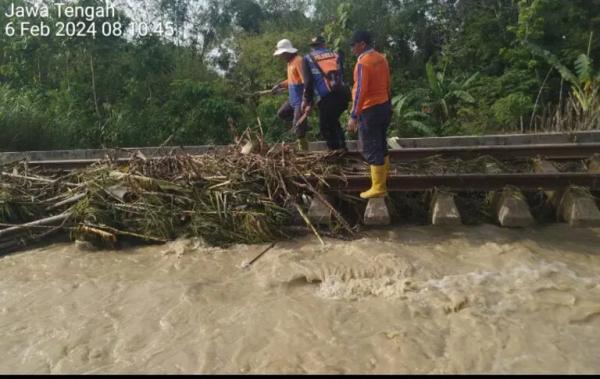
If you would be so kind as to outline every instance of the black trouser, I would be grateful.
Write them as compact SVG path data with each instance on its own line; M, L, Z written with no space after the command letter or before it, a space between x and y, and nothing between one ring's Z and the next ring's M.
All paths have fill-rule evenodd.
M339 91L335 91L320 100L318 104L320 131L322 138L327 142L327 147L331 150L344 149L346 148L345 135L340 123L339 119L342 113L347 109L349 101L343 92Z
M292 107L288 100L280 108L278 111L278 117L283 120L288 122L292 122L293 130L297 138L304 138L306 135L309 128L308 118L304 120L301 124L296 126L297 121L299 120L302 115L300 104L296 107Z
M388 155L387 137L387 133L391 120L391 104L387 101L386 103L373 106L363 111L359 118L359 141L364 158L369 164L379 166L384 165L386 156Z

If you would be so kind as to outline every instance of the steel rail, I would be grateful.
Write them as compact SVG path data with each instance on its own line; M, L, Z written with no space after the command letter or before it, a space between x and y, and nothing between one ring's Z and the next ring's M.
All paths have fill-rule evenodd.
M411 148L390 150L390 155L394 161L406 161L422 159L434 156L442 156L462 158L473 158L484 155L488 155L498 158L534 158L539 157L549 160L585 159L600 153L600 143L591 143L587 144L559 144L537 145L509 145L462 147L422 148ZM54 169L71 170L88 166L103 161L99 159L66 159L64 160L45 160L28 162L28 166ZM130 161L130 158L121 157L112 161L119 164L124 164ZM361 153L354 151L347 154L352 157L361 158ZM147 159L160 159L161 156Z
M464 158L473 158L478 156L487 155L499 158L530 158L541 157L546 159L555 160L584 159L600 153L600 143L591 143L587 144L568 144L512 145L484 146L460 147L422 148L399 149L390 151L391 158L401 161L421 159L437 155Z
M522 190L556 190L563 189L573 186L585 187L595 191L600 190L600 174L582 173L528 173L526 174L463 174L441 175L404 175L392 176L388 178L388 191L395 192L427 191L437 188L442 188L458 192L483 191L499 190L511 185ZM328 186L327 190L333 190L345 192L355 192L367 190L371 185L371 179L367 176L351 176L343 180L339 178L324 179ZM313 185L317 185L318 179L311 179Z

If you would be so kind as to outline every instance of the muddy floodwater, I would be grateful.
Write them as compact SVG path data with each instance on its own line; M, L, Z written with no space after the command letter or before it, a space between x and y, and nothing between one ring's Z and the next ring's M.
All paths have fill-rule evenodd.
M327 240L324 248L312 236L278 244L248 269L241 266L265 247L237 245L229 249L210 248L197 241L179 241L163 246L153 246L110 252L88 252L73 244L56 245L0 258L0 373L596 373L600 372L600 229L575 230L561 224L524 230L509 230L488 226L443 229L431 227L405 227L373 232L354 242Z

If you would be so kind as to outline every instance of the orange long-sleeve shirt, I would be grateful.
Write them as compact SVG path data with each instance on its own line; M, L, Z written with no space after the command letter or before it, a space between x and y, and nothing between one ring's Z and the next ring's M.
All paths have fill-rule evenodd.
M351 116L354 119L358 119L364 110L374 106L388 102L390 99L390 73L388 61L384 55L370 48L360 56L354 70L354 80L353 97L354 101Z
M301 105L304 88L304 80L302 75L303 69L303 60L300 56L296 56L288 63L287 68L287 80L282 81L279 85L283 88L288 88L289 92L289 102L293 107L297 107Z

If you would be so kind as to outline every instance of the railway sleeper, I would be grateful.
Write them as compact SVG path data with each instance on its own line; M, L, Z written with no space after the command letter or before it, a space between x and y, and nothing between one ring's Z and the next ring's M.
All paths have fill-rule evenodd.
M522 228L531 226L534 222L529 206L523 194L518 188L508 186L499 191L495 191L491 193L492 204L492 208L495 212L497 220L502 227L515 228ZM486 171L490 174L495 174L502 173L502 169L494 163L487 164Z
M600 173L600 154L596 154L587 161L586 164L589 173Z
M519 188L508 186L501 190L482 194L477 213L473 213L473 207L479 200L464 202L464 195L444 189L438 189L431 191L416 191L425 195L420 202L417 198L406 201L393 198L372 199L367 202L361 217L364 226L386 226L396 222L426 224L437 226L456 226L484 222L491 222L507 228L525 228L530 227L538 222L545 223L551 219L564 220L572 227L600 227L600 212L595 202L596 200L590 191L581 187L570 187L565 190L552 192L561 194L560 202L548 197L549 192L527 191L527 196ZM308 202L308 216L313 225L326 226L330 225L334 218L331 209L315 197ZM325 195L329 202L343 207L336 199L334 193ZM346 217L352 217L349 209L337 209ZM535 200L541 195L544 199L545 206ZM535 201L535 213L530 205L530 201ZM467 212L465 217L463 211Z
M455 194L453 193L438 189L439 190L435 190L431 198L430 207L430 216L431 224L435 226L453 226L462 225L462 220L461 215L455 202Z
M521 228L528 227L534 224L534 220L528 204L524 195L519 189L511 187L507 187L503 190L494 192L492 196L492 206L495 211L499 224L504 227L513 228Z
M592 227L600 227L600 211L593 196L589 190L584 188L572 186L562 191L545 191L546 195L549 201L556 210L558 218L563 220L568 223L571 227L581 228ZM558 169L550 162L540 159L534 160L534 167L537 172L546 173L559 173ZM593 169L597 159L592 159L593 164L588 165Z
M317 197L311 199L309 208L308 213L308 217L311 222L316 225L329 225L331 222L333 217L332 210L324 203ZM327 201L331 202L331 198L327 195L323 195Z
M364 224L368 226L386 226L391 224L391 218L389 210L386 202L386 198L375 198L369 200L364 214Z

